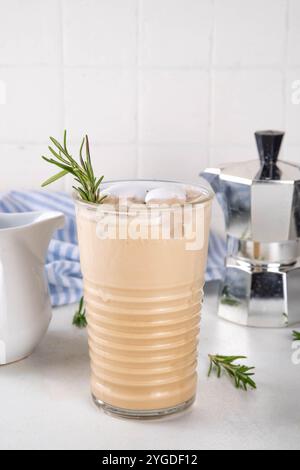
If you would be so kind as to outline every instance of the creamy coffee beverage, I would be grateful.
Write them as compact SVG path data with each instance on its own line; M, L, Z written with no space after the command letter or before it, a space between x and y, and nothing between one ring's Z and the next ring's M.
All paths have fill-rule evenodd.
M77 220L82 272L84 280L84 294L87 311L92 391L95 402L106 410L127 417L153 417L179 411L192 403L196 394L197 378L197 344L208 244L212 194L205 188L172 183L144 181L108 184L103 192L108 196L103 204L98 206L77 201Z

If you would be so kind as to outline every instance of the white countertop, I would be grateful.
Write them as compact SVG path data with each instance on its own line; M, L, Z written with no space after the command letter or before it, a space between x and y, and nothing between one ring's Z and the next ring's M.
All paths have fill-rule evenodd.
M200 343L199 386L197 403L184 414L160 421L135 422L109 417L95 407L89 395L89 364L86 331L80 331L71 325L74 306L54 310L53 319L48 332L42 343L31 357L18 363L0 368L0 449L99 449L104 450L123 449L274 449L300 449L300 367L292 364L292 351L291 329L263 330L240 327L218 319L216 315L216 286L212 284L208 286L203 315ZM206 377L208 362L207 353L249 355L248 365L256 365L257 391L243 392L234 388L226 377L220 379Z

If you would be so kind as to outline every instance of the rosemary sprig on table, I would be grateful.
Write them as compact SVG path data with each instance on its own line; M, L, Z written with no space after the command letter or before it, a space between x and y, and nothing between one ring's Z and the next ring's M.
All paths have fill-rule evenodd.
M293 340L296 341L300 341L300 332L297 331L293 331Z
M244 365L234 364L235 361L242 359L248 359L244 356L229 356L213 355L209 355L210 365L208 373L209 378L211 374L215 369L218 378L220 378L223 370L234 382L236 388L241 388L247 391L249 386L254 389L257 389L256 384L251 377L254 376L254 367L248 367Z
M101 204L106 196L102 196L100 190L100 186L103 180L104 176L97 178L94 173L93 166L91 160L88 136L87 135L83 138L79 153L79 163L72 157L67 148L67 132L64 130L64 135L63 144L59 143L55 138L50 137L52 144L48 148L52 155L50 158L43 156L42 157L45 161L58 167L61 170L42 184L42 188L54 182L68 174L74 175L73 176L77 185L73 187L83 201ZM83 154L85 151L85 157Z
M86 312L84 305L84 297L82 297L80 301L78 309L75 314L73 318L73 325L76 326L81 329L87 327Z

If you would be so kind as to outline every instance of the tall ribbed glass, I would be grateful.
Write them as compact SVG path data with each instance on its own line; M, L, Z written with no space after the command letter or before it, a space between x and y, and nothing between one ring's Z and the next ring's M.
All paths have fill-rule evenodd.
M159 210L151 214L149 208L143 208L144 213L110 208L106 204L98 206L77 201L77 221L81 262L84 281L84 293L87 312L89 345L91 364L91 385L94 401L109 412L126 417L144 418L161 416L182 410L194 401L197 384L197 344L207 253L211 206L211 195L208 190L201 188L202 196L198 202L191 205L184 220L178 212L183 216L183 207ZM170 236L164 236L162 222L164 216L171 221ZM150 222L144 231L146 218Z

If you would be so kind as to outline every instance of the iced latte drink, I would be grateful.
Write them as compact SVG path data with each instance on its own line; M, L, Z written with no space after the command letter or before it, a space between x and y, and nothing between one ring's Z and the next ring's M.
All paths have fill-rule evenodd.
M212 194L207 188L168 182L148 181L129 181L125 182L106 183L104 192L107 196L103 204L97 205L77 201L77 220L82 272L84 279L84 293L87 312L89 344L91 364L91 387L94 401L106 411L125 417L145 418L161 416L183 410L194 401L197 383L197 343L207 254Z

